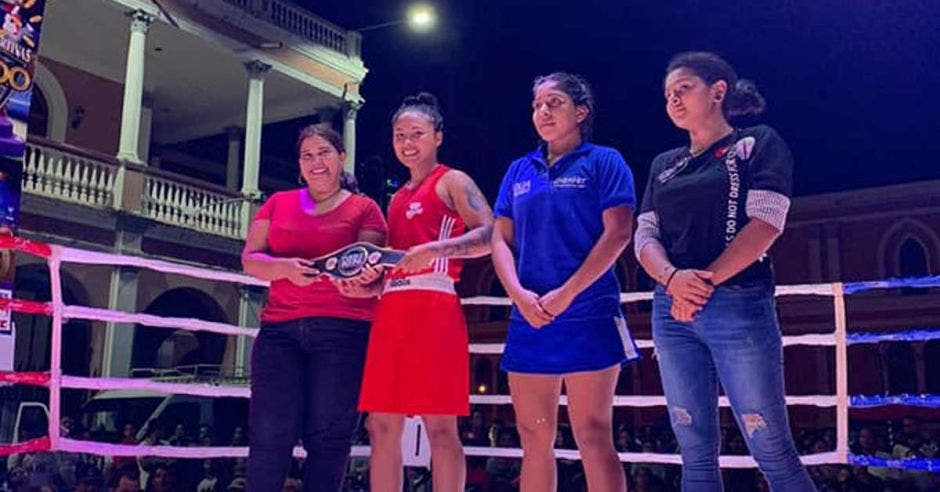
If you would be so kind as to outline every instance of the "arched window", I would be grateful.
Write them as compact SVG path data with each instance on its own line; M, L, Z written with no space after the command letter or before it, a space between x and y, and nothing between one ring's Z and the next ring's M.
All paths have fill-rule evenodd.
M907 277L925 276L930 274L930 267L928 261L926 249L921 242L911 237L904 241L899 249L898 258L898 263L900 276Z

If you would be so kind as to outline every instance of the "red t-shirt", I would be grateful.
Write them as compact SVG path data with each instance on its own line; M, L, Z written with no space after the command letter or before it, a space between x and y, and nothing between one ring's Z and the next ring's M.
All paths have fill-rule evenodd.
M259 209L253 220L270 220L268 236L268 253L277 257L295 257L311 259L327 254L358 240L359 232L365 230L387 233L387 226L378 205L366 196L353 194L335 208L321 215L311 215L305 212L301 205L301 193L306 193L305 188L275 193ZM310 285L301 287L286 279L279 279L271 282L267 301L260 315L262 322L277 322L308 317L334 317L372 321L376 300L351 298L341 295L333 283L325 278L320 278Z

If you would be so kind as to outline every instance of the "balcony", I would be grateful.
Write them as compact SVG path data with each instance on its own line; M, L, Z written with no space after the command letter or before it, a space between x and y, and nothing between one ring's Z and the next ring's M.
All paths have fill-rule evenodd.
M281 0L224 0L225 3L235 6L247 11L253 15L296 35L310 42L327 48L353 58L360 58L361 39L358 33L345 30L318 17L306 10Z
M95 208L118 210L166 224L239 240L244 239L250 203L239 194L210 183L153 168L122 163L111 156L30 135L27 143L22 183L24 193L36 195Z

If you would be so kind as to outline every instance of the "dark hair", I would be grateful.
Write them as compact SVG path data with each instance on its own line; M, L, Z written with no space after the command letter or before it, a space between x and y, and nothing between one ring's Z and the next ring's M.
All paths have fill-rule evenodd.
M583 106L587 108L588 112L587 116L579 125L580 132L583 139L588 139L592 136L595 107L595 102L592 90L586 79L578 75L564 72L555 72L548 75L538 77L534 80L533 87L533 93L543 84L551 82L556 84L557 87L571 98L575 106Z
M433 94L426 92L421 92L415 95L405 97L399 107L394 114L391 121L393 126L404 112L415 111L421 113L431 122L433 127L436 132L443 132L443 117L440 111L437 98Z
M333 129L322 124L313 124L305 127L300 131L296 145L298 154L303 143L307 138L316 137L322 138L335 148L338 153L345 153L345 149L342 135ZM344 171L340 177L340 187L354 193L359 193L358 184L354 175L351 173Z
M729 87L722 104L723 113L727 119L732 120L743 117L760 115L764 110L767 104L754 83L746 79L740 79L731 65L717 54L710 52L684 52L676 55L672 58L667 66L666 75L678 69L683 68L690 70L710 85L720 80L724 80Z
M328 126L321 124L313 124L302 128L298 137L296 146L298 154L303 143L307 138L316 137L322 138L332 145L336 149L338 153L345 153L342 135Z

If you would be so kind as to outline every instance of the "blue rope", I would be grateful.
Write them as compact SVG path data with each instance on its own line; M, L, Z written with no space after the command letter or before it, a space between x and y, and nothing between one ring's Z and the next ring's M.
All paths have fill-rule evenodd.
M847 344L857 344L887 342L914 341L927 341L940 339L940 328L928 328L926 329L914 329L897 332L885 333L869 333L865 332L851 333L847 335Z
M859 466L866 466L883 467L936 472L940 471L940 459L907 458L905 459L884 459L871 456L849 454L848 459L848 464Z
M899 405L929 408L940 408L940 395L927 394L921 395L913 395L901 394L903 395L875 396L856 395L850 396L849 404L850 408L873 408L891 405Z
M844 293L848 295L869 290L905 287L923 288L928 287L940 287L940 275L933 276L909 278L893 278L879 281L857 282L845 283L843 286Z

